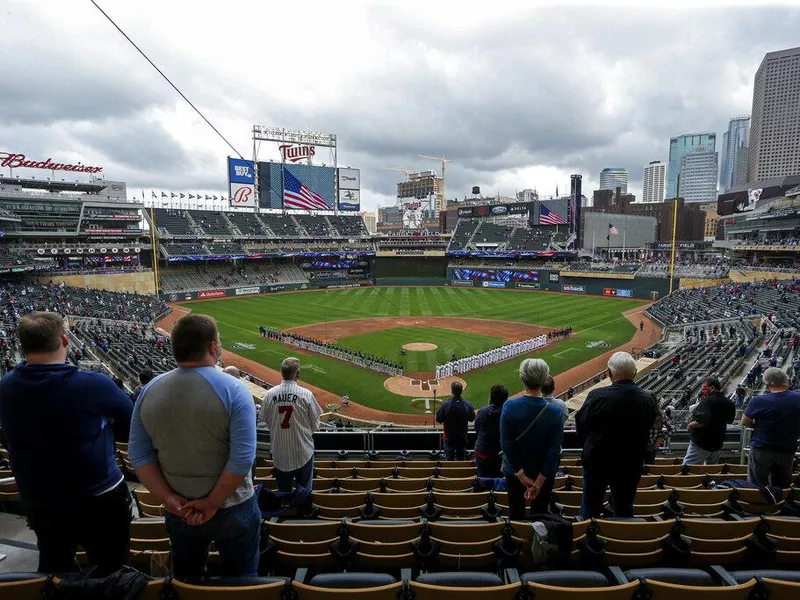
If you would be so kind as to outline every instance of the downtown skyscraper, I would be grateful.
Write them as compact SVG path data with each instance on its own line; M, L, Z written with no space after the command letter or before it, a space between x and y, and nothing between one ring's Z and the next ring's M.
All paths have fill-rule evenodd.
M720 193L726 192L732 187L747 184L747 176L750 130L750 116L734 117L730 119L728 130L723 135L722 152L720 156L721 165L719 182L720 186Z
M642 199L644 203L662 202L664 199L665 190L666 170L667 164L661 161L653 161L644 167L643 184L643 195Z
M800 174L800 99L800 47L766 54L755 75L748 161L748 182Z
M681 159L688 154L716 152L716 133L691 133L670 138L669 157L666 188L666 198L671 199L679 196L678 181L681 171ZM713 184L716 190L717 175L715 170ZM694 165L694 160L689 162ZM692 174L690 169L688 174Z

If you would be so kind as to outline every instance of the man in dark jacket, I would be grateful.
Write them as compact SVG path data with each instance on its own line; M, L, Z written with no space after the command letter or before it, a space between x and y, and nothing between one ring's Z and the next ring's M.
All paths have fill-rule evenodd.
M502 463L500 433L500 419L503 406L507 399L509 394L506 387L500 384L492 386L490 393L490 401L489 405L480 409L477 413L474 425L477 437L474 450L478 477L487 478L501 478L501 469Z
M649 439L650 432L655 420L657 407L652 395L640 389L633 381L636 371L636 364L632 356L625 352L617 352L609 359L608 370L612 386L591 391L576 416L576 430L579 440L583 443L582 464L584 470L582 506L579 513L582 518L599 517L601 513L606 487L610 486L614 517L633 517L633 501L641 474Z
M735 417L736 408L733 402L722 393L720 381L714 377L708 377L703 381L700 401L692 414L692 420L688 425L690 441L683 464L690 465L719 464L719 451L723 446L727 425L732 423Z
M451 385L452 397L441 405L436 414L436 421L444 426L444 435L446 456L447 460L464 460L468 436L468 423L475 421L475 412L473 406L461 397L464 385L455 380Z
M115 457L115 438L127 442L132 412L131 399L108 377L96 372L85 372L65 363L70 346L62 317L56 313L38 312L21 317L18 326L18 335L27 363L18 365L0 381L0 419L19 491L29 524L36 534L39 553L39 573L60 573L79 570L74 555L80 545L88 554L89 563L98 567L94 575L106 576L128 562L131 498Z

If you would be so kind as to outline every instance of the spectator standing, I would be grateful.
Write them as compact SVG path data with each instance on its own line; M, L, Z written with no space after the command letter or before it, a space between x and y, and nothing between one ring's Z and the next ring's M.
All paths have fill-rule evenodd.
M480 409L476 415L474 425L477 436L474 450L478 477L487 478L501 478L501 469L502 463L500 437L500 419L502 408L508 397L509 393L504 385L493 385L490 391L490 400L489 405Z
M657 407L652 394L641 390L633 381L636 374L636 364L632 356L626 352L615 352L608 361L608 370L612 385L604 388L592 390L576 416L576 431L579 439L583 445L582 464L584 470L583 489L583 500L579 515L584 519L600 516L606 488L610 486L614 517L633 517L633 501L642 470L650 433L656 418Z
M451 398L442 403L436 414L437 423L443 424L446 456L447 460L464 460L468 438L468 423L475 421L475 412L473 406L467 401L462 398L463 386L459 381L454 381L451 385Z
M115 439L126 442L132 411L130 399L109 377L98 373L81 371L65 362L69 352L69 341L62 316L51 312L33 312L19 319L17 334L27 361L18 365L0 381L0 423L29 525L36 534L39 553L39 573L58 573L78 571L74 550L80 545L87 551L89 563L98 567L97 573L104 576L128 563L131 498L115 457Z
M736 411L736 407L733 402L722 393L720 381L714 377L708 377L703 381L700 401L692 413L693 417L687 428L690 435L690 441L683 464L690 465L719 464L719 451L723 447L727 425L733 423Z
M555 389L555 382L553 376L548 376L542 386L541 391L543 397L550 403L558 407L563 416L563 421L565 424L569 417L569 409L564 401L559 398L552 397Z
M654 464L660 443L667 445L674 431L674 425L671 418L671 407L664 409L657 409L656 418L650 433L645 461L646 464ZM653 396L653 401L658 405L657 399Z
M319 427L319 420L322 410L311 391L298 385L300 374L300 360L290 356L281 363L282 383L268 390L263 399L259 416L260 422L267 424L270 432L271 450L275 468L274 472L279 491L289 493L295 480L298 486L311 490L313 479L314 433Z
M209 316L188 315L177 321L172 331L172 348L178 368L161 375L145 386L134 409L129 447L129 458L141 483L165 506L166 529L170 539L173 576L182 581L200 582L203 578L210 545L213 540L220 557L223 573L227 576L256 576L258 564L261 516L254 493L251 470L256 456L255 406L251 395L244 383L218 370L216 366L223 353L216 322Z
M742 425L754 428L750 449L748 468L748 481L759 486L770 485L783 488L789 487L791 483L792 466L800 435L800 392L788 390L789 379L785 372L777 368L768 368L764 373L763 378L769 392L751 399L745 410L742 420Z
M139 377L140 385L136 387L131 395L131 399L134 403L137 401L140 394L145 385L150 382L154 378L154 374L152 370L148 369L139 372Z
M546 362L540 359L525 359L520 366L520 377L526 389L522 395L508 400L503 407L500 424L501 445L504 453L503 472L506 476L510 518L519 520L525 517L526 504L531 501L531 512L535 514L547 512L555 475L558 465L563 433L563 418L561 410L555 405L546 401L542 396L541 389L549 375L549 368Z

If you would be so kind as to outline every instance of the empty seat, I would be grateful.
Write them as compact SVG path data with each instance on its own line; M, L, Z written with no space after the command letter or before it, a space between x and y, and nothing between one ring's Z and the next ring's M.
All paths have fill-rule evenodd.
M309 583L312 586L328 588L340 588L356 589L385 586L395 583L396 579L388 574L374 573L347 572L349 573L333 573L319 574L313 577Z
M715 579L708 573L702 570L698 569L658 568L644 568L625 571L625 577L630 581L636 581L642 579L652 580L669 583L691 586L715 586Z
M522 582L526 587L529 582L552 586L559 586L575 588L591 588L609 586L609 581L605 576L596 571L570 570L564 570L562 571L555 570L551 571L542 571L526 573L520 577Z

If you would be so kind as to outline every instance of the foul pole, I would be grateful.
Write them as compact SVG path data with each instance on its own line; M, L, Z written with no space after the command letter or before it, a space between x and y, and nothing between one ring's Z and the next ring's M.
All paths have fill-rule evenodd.
M669 293L673 293L674 275L674 270L676 251L677 225L678 217L678 198L674 198L674 203L671 248L671 253L669 275Z
M156 297L159 293L158 272L158 253L156 231L156 225L154 213L154 206L152 203L150 208L151 226L151 242L152 250L151 254L153 263L154 282L154 286Z

